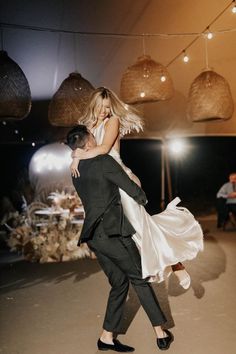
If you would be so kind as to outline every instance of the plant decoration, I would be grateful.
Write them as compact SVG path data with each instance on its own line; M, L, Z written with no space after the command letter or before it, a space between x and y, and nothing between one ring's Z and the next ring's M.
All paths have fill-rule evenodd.
M77 246L78 241L82 227L82 223L77 222L76 214L75 210L82 207L80 199L75 195L68 194L64 192L54 192L49 195L49 200L51 200L51 206L42 203L36 202L31 203L22 214L18 214L14 228L8 226L10 234L7 242L11 250L22 254L26 260L35 262L39 261L40 263L51 262L71 261L81 258L89 257L94 258L93 254L89 249L85 243L80 246Z

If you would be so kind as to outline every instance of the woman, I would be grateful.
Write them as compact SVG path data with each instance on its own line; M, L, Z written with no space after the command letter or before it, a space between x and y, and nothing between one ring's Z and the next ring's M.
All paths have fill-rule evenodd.
M179 279L181 286L186 289L190 286L190 278L181 262L185 260L193 259L197 255L198 251L203 249L203 237L201 228L190 212L184 208L177 208L176 204L180 201L178 197L168 205L165 211L159 214L151 216L147 213L144 207L139 205L122 190L120 190L122 206L127 217L136 231L136 233L133 238L141 254L143 277L149 277L151 282L152 280L161 281L173 271ZM118 162L133 181L140 185L139 179L123 163L120 157L119 151L120 145L120 138L131 131L135 131L139 132L143 126L143 122L134 109L121 101L114 92L104 87L100 87L93 92L89 103L85 113L80 120L80 124L85 124L93 133L97 142L98 146L89 151L77 149L72 155L73 159L71 166L71 171L73 176L79 176L78 165L80 159L85 159L92 158L98 155L108 153Z

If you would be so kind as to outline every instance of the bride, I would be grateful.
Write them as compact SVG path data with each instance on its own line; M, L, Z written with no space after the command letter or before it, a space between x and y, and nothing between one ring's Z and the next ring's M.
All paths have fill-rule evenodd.
M193 259L201 249L203 251L203 234L200 226L191 213L185 208L175 206L180 202L180 198L175 198L167 207L163 212L152 216L147 213L144 207L138 204L122 190L120 190L122 205L126 216L136 231L136 233L132 236L140 252L141 257L143 278L149 277L150 281L162 281L173 271L178 278L181 286L186 289L189 288L191 280L189 275L181 262ZM98 155L109 153L122 167L132 180L140 186L140 182L137 176L135 176L129 168L124 165L120 157L119 151L120 147L120 138L130 132L142 130L143 124L142 120L137 114L133 107L127 105L119 99L115 93L105 87L100 87L93 91L85 113L78 122L87 126L95 136L98 146L88 152L81 149L75 150L72 155L73 159L71 166L71 172L73 176L78 177L79 173L78 166L79 160L84 159L92 158Z

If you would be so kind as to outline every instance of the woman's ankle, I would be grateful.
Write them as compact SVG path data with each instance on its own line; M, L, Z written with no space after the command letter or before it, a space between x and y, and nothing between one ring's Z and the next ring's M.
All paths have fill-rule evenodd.
M177 263L171 266L173 272L176 271L180 270L184 270L185 268L185 266L180 262Z

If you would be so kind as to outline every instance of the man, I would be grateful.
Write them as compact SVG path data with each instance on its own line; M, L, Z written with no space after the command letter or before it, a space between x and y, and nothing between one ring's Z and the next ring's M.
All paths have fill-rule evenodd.
M232 172L229 176L229 182L225 183L219 190L217 194L217 206L218 218L217 227L219 227L224 226L224 225L229 217L229 213L233 214L234 219L231 220L235 225L236 221L236 172Z
M118 163L110 155L100 155L94 158L80 161L79 167L80 177L73 179L73 183L82 201L85 211L85 218L79 243L86 242L95 253L99 262L109 281L111 288L107 304L102 333L97 343L98 350L106 350L110 349L119 352L132 352L134 348L121 344L113 335L118 333L130 282L138 295L139 299L153 326L157 336L157 345L162 350L168 349L173 339L172 332L162 329L161 325L167 320L161 310L157 299L149 283L142 276L140 255L136 246L131 237L135 230L124 215L119 192L120 187L140 204L145 205L147 201L144 191L129 178ZM92 134L82 125L78 125L67 134L67 143L72 149L81 148L87 150L96 147L96 142Z

